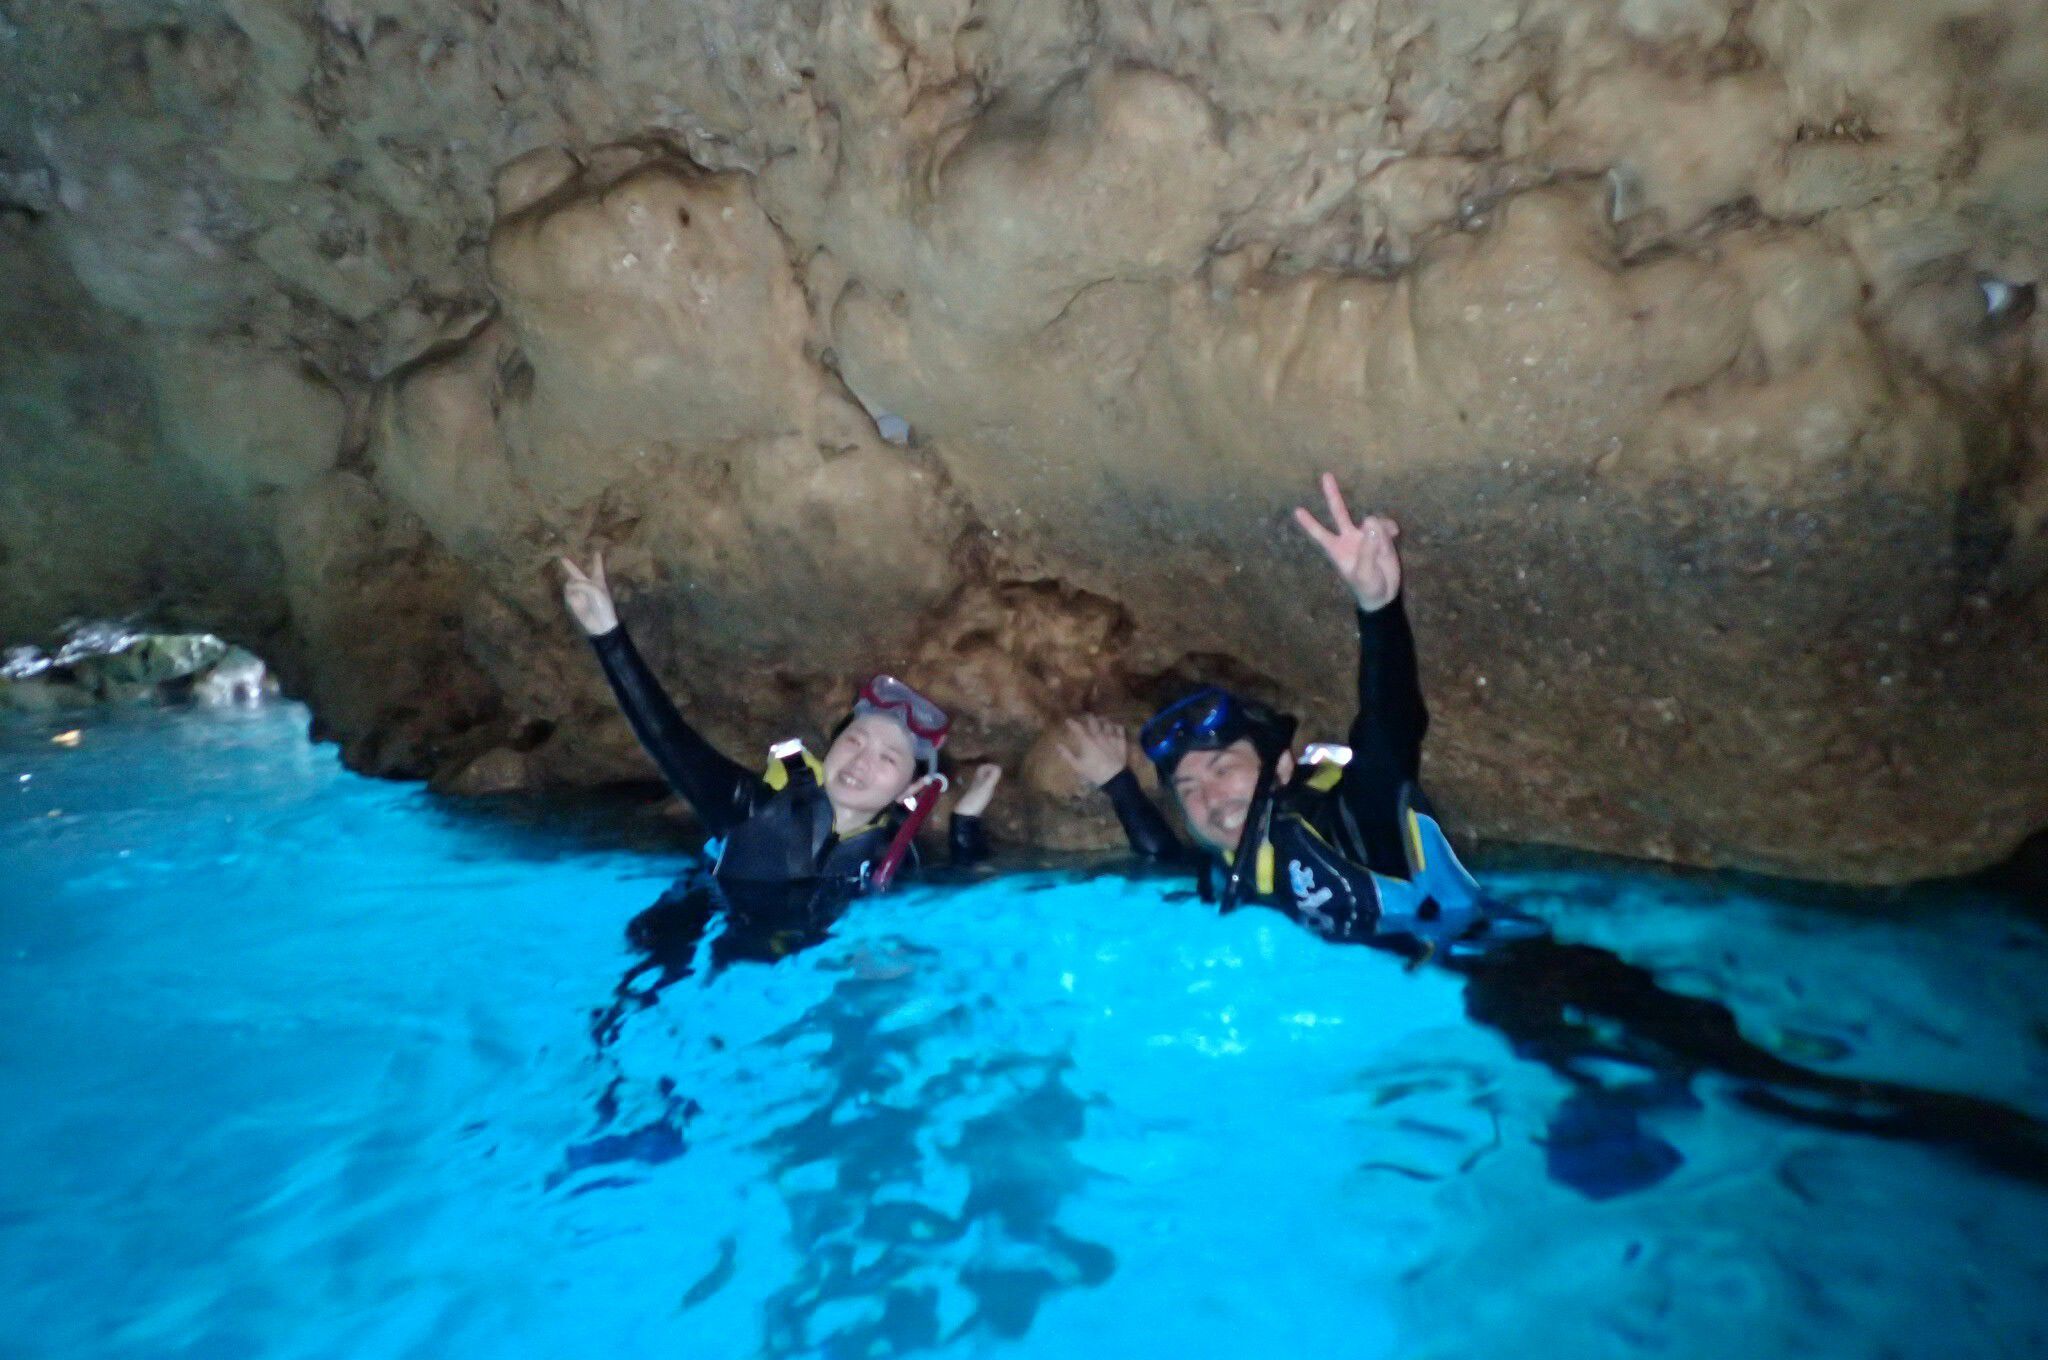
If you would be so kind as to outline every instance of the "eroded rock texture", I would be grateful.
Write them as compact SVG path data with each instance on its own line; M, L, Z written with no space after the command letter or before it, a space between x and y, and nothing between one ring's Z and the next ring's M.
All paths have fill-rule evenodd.
M2048 460L2048 332L2032 301L2048 248L2048 12L2028 0L1274 0L1270 3L650 0L0 0L0 636L31 638L73 612L144 609L238 637L273 655L360 766L471 787L591 781L644 770L553 594L550 555L606 547L635 627L686 703L736 750L830 715L861 668L888 663L971 714L955 749L1022 763L1029 792L999 800L1013 833L1078 844L1108 829L1032 743L1047 718L1086 703L1131 717L1186 677L1219 675L1342 723L1352 656L1343 598L1283 517L1324 466L1403 521L1435 720L1429 777L1456 818L1486 834L1815 876L1887 881L1991 862L2048 820Z

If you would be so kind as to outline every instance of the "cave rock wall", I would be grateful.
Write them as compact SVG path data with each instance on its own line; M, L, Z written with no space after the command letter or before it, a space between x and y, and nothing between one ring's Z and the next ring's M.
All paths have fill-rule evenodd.
M1340 0L1335 3L638 0L0 0L0 640L35 640L76 614L138 610L263 649L360 767L474 789L589 782L647 773L555 597L554 555L606 550L633 628L689 710L736 753L829 721L860 670L886 664L962 710L955 751L1022 770L998 804L1004 830L1060 845L1101 842L1109 824L1045 755L1043 725L1083 705L1131 718L1190 678L1223 677L1341 731L1353 659L1343 596L1284 518L1324 467L1402 524L1434 723L1427 776L1456 820L1486 835L1821 877L1887 882L1990 863L2048 821L2047 329L2032 304L2048 248L2048 10L2021 0Z

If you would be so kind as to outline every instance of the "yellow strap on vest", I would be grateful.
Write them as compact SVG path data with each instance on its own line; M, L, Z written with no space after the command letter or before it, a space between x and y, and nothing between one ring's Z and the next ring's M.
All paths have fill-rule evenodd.
M1408 839L1413 874L1420 876L1427 868L1427 859L1421 834L1419 821L1415 812L1410 808L1404 820L1404 830Z
M1277 880L1274 848L1269 838L1260 845L1254 868L1255 888L1260 895L1273 894ZM1235 851L1225 851L1222 857L1227 866L1235 864Z
M1327 792L1335 787L1345 774L1345 767L1334 762L1320 762L1307 779L1307 787L1318 792Z
M764 772L764 781L772 791L781 791L789 784L789 774L784 756L771 753L771 758ZM800 755L805 765L816 779L823 781L823 763L799 742L792 754Z

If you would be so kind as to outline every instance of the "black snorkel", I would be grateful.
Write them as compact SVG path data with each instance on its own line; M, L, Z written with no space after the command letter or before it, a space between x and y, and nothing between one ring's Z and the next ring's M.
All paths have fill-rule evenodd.
M1294 717L1274 714L1269 720L1257 723L1242 734L1251 741L1259 756L1260 767L1238 845L1220 894L1219 913L1226 914L1236 909L1242 897L1246 873L1252 873L1256 885L1256 869L1262 849L1267 845L1276 802L1279 756L1290 749L1297 724Z

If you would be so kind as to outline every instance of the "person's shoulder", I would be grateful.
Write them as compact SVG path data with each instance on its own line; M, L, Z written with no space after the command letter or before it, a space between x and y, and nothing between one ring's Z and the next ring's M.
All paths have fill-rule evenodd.
M1331 803L1346 773L1346 767L1332 760L1298 767L1297 772L1277 796L1281 807L1312 819L1315 812Z
M1341 793L1345 771L1345 767L1331 763L1322 763L1303 770L1280 794L1279 808L1325 844L1338 847L1346 845L1349 839Z

